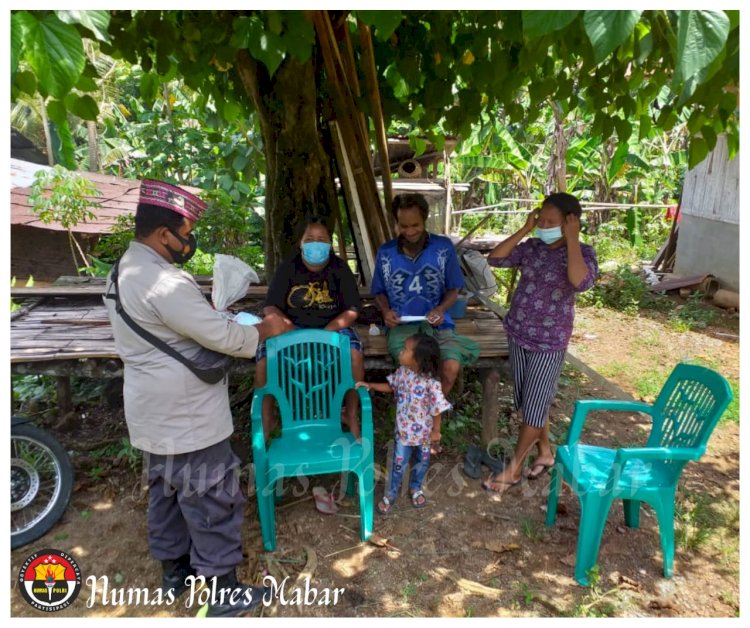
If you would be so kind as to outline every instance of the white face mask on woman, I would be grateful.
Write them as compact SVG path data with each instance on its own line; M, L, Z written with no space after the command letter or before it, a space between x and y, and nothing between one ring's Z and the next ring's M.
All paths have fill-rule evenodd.
M544 229L538 228L535 229L535 235L540 239L546 244L551 244L562 238L562 231L560 226Z

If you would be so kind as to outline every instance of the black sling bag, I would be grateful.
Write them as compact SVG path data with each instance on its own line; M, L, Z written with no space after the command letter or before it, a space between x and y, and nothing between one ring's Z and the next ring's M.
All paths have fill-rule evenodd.
M228 373L232 362L232 357L203 347L196 356L191 360L187 358L165 342L141 327L127 314L122 305L119 295L118 275L119 269L119 260L117 260L112 268L111 283L115 290L114 294L108 293L105 298L115 300L115 311L133 331L160 350L182 363L201 380L209 384L216 384L223 380Z

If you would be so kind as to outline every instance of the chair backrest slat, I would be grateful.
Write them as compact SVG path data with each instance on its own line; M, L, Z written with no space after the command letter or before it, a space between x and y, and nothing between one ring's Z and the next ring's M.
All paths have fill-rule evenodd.
M267 340L268 379L266 387L278 393L283 427L312 423L321 424L328 423L340 430L340 414L345 391L353 386L349 337L335 332L307 329L290 332Z
M701 366L686 364L678 364L670 375L654 405L654 425L647 445L653 447L672 447L693 448L705 445L718 420L733 396L725 379L716 372Z

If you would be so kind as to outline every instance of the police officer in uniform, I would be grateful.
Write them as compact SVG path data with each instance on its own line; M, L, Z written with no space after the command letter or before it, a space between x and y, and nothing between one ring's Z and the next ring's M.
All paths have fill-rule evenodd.
M175 598L187 588L185 580L189 575L205 576L208 585L235 595L217 596L208 603L208 616L239 616L261 604L264 589L239 583L235 569L242 559L241 536L245 499L239 487L239 460L230 447L229 438L233 431L227 379L214 384L206 383L185 366L134 331L117 312L110 273L105 299L118 353L124 364L124 410L132 445L143 451L148 471L149 495L148 522L149 547L153 556L163 564L163 592L171 589ZM186 263L197 249L192 229L207 205L197 197L174 185L154 180L143 180L135 220L135 238L119 262L116 290L123 310L139 326L191 360L203 348L237 357L254 358L258 342L288 330L288 325L277 315L268 316L256 326L242 326L219 315L205 298L193 277L172 265Z

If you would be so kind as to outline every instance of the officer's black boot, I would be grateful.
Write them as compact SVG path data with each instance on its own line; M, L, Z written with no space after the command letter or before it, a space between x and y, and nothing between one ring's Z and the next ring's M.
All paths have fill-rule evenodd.
M249 612L263 603L264 595L270 596L271 589L264 587L259 587L248 585L238 582L234 568L229 573L216 577L215 587L211 578L207 578L206 585L212 589L212 598L209 602L206 617L237 617Z
M196 571L190 566L190 556L187 554L175 559L162 561L163 574L162 581L162 588L165 595L168 590L172 589L175 599L179 597L188 587L184 579L191 575L196 576Z

